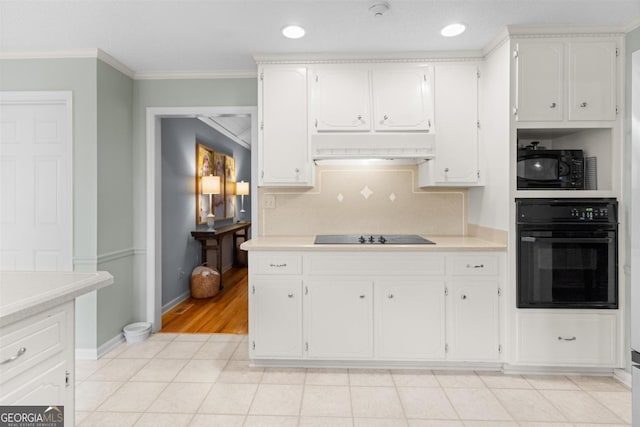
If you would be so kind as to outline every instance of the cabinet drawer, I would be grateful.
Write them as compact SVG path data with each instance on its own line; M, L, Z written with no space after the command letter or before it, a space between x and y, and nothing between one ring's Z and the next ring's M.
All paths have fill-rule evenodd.
M67 337L66 323L68 311L60 307L15 323L0 329L0 384L3 384L23 372L33 367L43 361L64 350Z
M496 276L499 272L499 261L498 256L494 255L468 254L470 255L459 255L448 257L449 274L457 276L467 275L474 276Z
M261 254L257 255L255 265L257 274L284 275L298 275L302 274L302 258L300 255L286 254Z
M612 367L616 365L616 334L617 314L560 314L544 312L545 313L520 313L518 321L517 362L522 364L568 366L608 366Z
M412 276L417 275L444 275L445 271L444 257L440 255L433 255L413 252L405 253L354 253L346 252L340 255L332 254L313 254L308 257L308 273L312 275L365 276L394 275Z

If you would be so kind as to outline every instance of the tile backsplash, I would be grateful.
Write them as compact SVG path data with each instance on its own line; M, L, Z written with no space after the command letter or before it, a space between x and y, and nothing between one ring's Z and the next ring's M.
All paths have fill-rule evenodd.
M346 233L360 234L367 233L382 234L401 233L435 235L463 235L467 233L467 190L458 188L444 189L422 189L417 186L417 165L396 166L316 166L316 187L308 189L268 187L259 188L260 236L338 234ZM275 208L265 208L265 198L275 200Z

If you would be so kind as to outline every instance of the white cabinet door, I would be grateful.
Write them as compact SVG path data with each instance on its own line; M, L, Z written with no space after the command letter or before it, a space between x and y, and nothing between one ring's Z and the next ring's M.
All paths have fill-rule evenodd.
M494 281L486 281L467 279L448 282L447 320L448 338L448 359L453 360L476 361L499 361L499 308L498 283Z
M439 125L436 135L436 154L435 159L429 161L427 166L431 169L432 185L463 184L476 183L478 179L478 70L476 65L437 65L435 72L435 119Z
M569 120L616 120L616 98L615 94L616 78L616 42L570 42L569 47L569 61L570 65L569 78Z
M359 280L335 280L331 278L305 281L305 296L304 315L307 356L313 358L328 358L343 359L356 358L363 359L373 357L373 302L372 281Z
M367 69L355 67L346 68L342 67L334 68L319 69L315 71L312 86L314 126L318 132L329 131L370 131L370 96L369 73Z
M375 354L377 359L407 359L412 360L441 359L445 358L445 303L444 282L434 281L430 282L423 279L386 279L375 282Z
M517 48L517 121L563 121L563 101L564 97L563 86L565 72L564 67L564 42L520 41Z
M298 279L254 279L251 284L250 305L250 352L252 358L281 357L302 357L302 281Z
M431 131L433 124L433 79L432 68L425 66L416 67L410 66L374 69L372 73L374 123L375 131Z
M309 155L307 123L307 69L303 67L295 67L264 67L261 72L259 97L261 131L259 135L259 153L260 185L292 185L307 186L312 184L312 176Z

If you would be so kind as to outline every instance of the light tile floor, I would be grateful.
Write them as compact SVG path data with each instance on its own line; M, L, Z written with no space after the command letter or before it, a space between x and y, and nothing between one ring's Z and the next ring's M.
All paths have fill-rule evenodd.
M221 334L155 334L143 343L119 346L99 361L76 361L76 426L249 426L414 427L482 427L586 427L629 426L631 422L631 394L628 388L610 377L564 376L523 376L484 372L454 371L248 368L247 337Z

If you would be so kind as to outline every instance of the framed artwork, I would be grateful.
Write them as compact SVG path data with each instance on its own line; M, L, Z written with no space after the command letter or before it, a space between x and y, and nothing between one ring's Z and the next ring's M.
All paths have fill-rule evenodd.
M235 216L235 160L230 156L214 151L210 148L200 143L196 143L196 174L195 178L196 212L196 224L206 224L206 218L209 213L209 196L202 193L202 178L211 174L215 176L219 176L221 181L221 194L212 195L213 212L217 220L232 218Z

